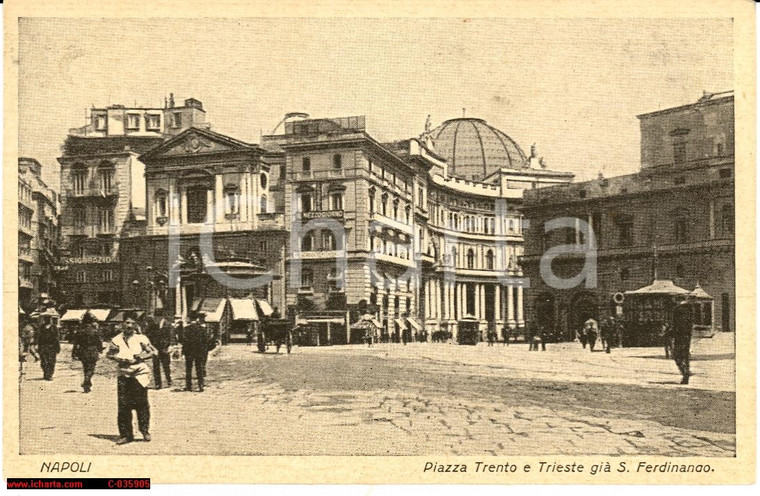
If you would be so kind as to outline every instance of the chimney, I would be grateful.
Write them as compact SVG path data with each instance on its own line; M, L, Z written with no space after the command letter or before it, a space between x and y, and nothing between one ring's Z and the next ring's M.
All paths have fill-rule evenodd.
M175 103L173 93L170 93L169 100L169 108L173 108L175 107Z

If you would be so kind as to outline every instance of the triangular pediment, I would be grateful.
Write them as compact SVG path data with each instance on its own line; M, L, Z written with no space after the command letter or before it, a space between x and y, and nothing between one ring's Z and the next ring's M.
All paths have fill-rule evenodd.
M207 130L195 128L190 128L145 154L141 157L143 161L150 161L183 156L195 156L203 154L236 151L249 151L256 150L258 146L249 144L221 134Z

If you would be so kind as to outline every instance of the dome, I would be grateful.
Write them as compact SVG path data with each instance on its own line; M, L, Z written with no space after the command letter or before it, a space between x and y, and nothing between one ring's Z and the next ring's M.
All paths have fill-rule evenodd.
M501 168L522 168L526 166L527 159L525 154L514 140L499 130L487 124L484 120L475 118L458 118L445 121L438 127L431 131L436 153L448 161L448 174L472 180L482 179Z

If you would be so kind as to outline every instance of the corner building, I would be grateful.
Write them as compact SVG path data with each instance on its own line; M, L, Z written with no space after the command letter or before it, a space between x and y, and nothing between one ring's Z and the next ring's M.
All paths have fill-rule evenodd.
M612 295L645 287L657 279L667 279L690 291L699 286L714 299L714 308L710 323L713 329L727 331L735 330L735 311L734 100L732 92L705 95L694 103L640 115L641 139L641 168L637 173L526 192L523 212L531 227L526 236L526 252L521 263L531 282L526 309L530 317L555 330L561 338L570 339L588 317L602 318L615 312ZM561 245L565 252L551 263L556 277L568 279L579 274L591 249L596 249L597 286L588 289L582 283L571 289L557 289L544 282L540 270L541 260L547 249ZM545 223L561 217L575 219L576 227L545 231ZM582 220L594 231L589 240L578 226Z
M418 138L382 144L366 132L363 116L332 119L314 119L287 123L284 135L265 137L263 143L283 150L284 214L289 224L286 253L287 303L299 322L319 329L321 340L340 344L360 339L349 327L363 315L372 315L381 339L390 341L428 339L441 332L457 341L460 327L479 340L487 329L500 331L524 327L523 290L519 284L502 286L500 276L521 276L517 260L522 253L521 217L518 210L524 189L571 181L572 174L547 170L533 152L529 159L511 140L479 119L459 119L445 122L441 127L456 126L454 132L428 131ZM460 171L479 177L473 181L454 174ZM439 148L451 156L438 155Z

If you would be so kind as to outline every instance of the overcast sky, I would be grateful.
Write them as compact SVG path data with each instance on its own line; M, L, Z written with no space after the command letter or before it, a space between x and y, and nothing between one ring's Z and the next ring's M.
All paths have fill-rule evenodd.
M369 133L381 141L419 136L429 113L434 124L463 115L482 118L512 137L527 153L534 141L550 168L575 172L579 179L594 178L601 169L608 176L636 171L639 159L638 114L696 101L704 90L716 92L733 88L732 24L730 20L658 20L402 19L94 20L36 19L20 21L19 152L42 161L46 178L57 186L59 148L69 128L84 125L86 108L116 104L162 107L165 96L173 92L178 103L191 96L202 101L214 130L247 141L258 142L261 131L268 134L288 111L305 111L318 118L366 114Z

